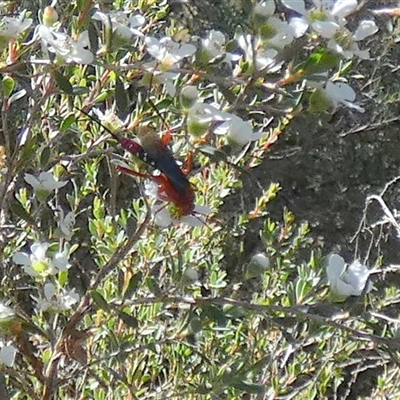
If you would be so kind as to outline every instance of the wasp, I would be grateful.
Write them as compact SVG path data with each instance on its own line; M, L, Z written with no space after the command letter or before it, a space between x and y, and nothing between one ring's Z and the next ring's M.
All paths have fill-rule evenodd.
M102 127L116 139L124 149L155 169L161 172L159 175L144 174L123 166L117 165L117 169L122 172L138 177L149 179L156 183L158 187L157 194L160 199L167 202L175 205L177 217L193 214L195 206L195 193L193 187L184 171L181 169L168 146L171 139L171 133L169 130L161 139L149 126L140 126L138 129L138 135L140 143L132 139L124 137L120 137L102 124ZM80 111L100 124L94 117L82 110Z
M152 130L147 126L143 126L139 128L138 136L140 140L140 144L132 139L122 137L119 141L123 148L152 167L160 171L161 175L156 175L142 174L125 167L118 166L119 170L128 174L144 178L148 178L157 183L158 187L158 197L162 200L174 204L177 210L178 217L193 214L195 205L195 195L193 187L186 175L177 162L168 146L172 134L169 132L161 138Z

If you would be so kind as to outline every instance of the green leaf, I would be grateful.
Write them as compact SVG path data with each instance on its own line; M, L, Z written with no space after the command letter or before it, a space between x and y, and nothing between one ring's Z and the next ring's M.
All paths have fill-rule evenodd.
M103 90L101 94L94 99L94 103L102 102L109 98L112 94L112 91L108 90Z
M134 274L130 279L127 287L123 295L124 300L125 299L131 299L136 292L137 289L139 284L142 280L143 279L143 275L141 272L137 272L139 273Z
M249 383L236 379L231 382L232 386L244 392L250 393L263 394L265 391L265 387L262 385L255 384Z
M45 169L49 161L51 153L50 147L46 146L42 151L40 155L40 165L42 169Z
M31 215L30 215L19 201L19 200L14 197L14 201L11 202L10 207L12 212L17 216L31 225L36 225L35 221Z
M3 79L2 83L3 89L4 97L8 98L11 94L13 91L15 86L15 82L14 79L9 76L4 76Z
M62 132L66 132L71 125L76 122L76 119L74 114L71 114L68 116L61 122L60 127L60 131Z
M73 89L73 95L77 96L88 95L90 92L89 88L82 86L74 86Z
M73 93L73 88L67 77L66 77L59 72L60 71L55 70L54 73L55 80L59 89L67 94L72 95Z
M203 327L201 321L198 317L195 317L190 320L189 327L190 332L194 334L201 332Z
M115 99L117 108L121 114L126 115L127 115L128 111L128 102L127 93L125 89L124 85L120 78L117 75L116 79L115 94Z
M302 68L306 74L312 74L316 73L325 72L337 66L340 60L336 55L329 50L324 48L320 48L310 55L308 59L304 64Z
M146 284L151 292L155 295L158 296L161 294L161 291L159 287L158 283L155 278L151 277L147 277L146 280Z
M138 322L136 318L124 312L120 311L118 314L119 317L125 324L134 329L137 329L138 327Z
M222 326L226 325L227 320L225 314L220 308L213 305L206 305L202 307L201 319L207 318L216 321L219 326Z
M88 26L88 31L90 47L90 49L95 55L98 51L99 47L98 45L99 41L98 33L96 28L92 21L90 22Z
M91 294L91 296L96 305L100 308L109 312L110 308L107 302L103 296L97 291L92 291Z
M215 162L226 161L227 159L227 155L225 152L210 145L204 145L199 148L199 151L205 155L209 157Z

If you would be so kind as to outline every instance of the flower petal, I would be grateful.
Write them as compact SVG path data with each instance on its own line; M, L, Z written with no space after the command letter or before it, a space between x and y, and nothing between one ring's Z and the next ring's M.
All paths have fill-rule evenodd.
M307 10L306 12L305 4L303 0L282 0L282 4L286 7L295 11L301 15L307 15Z
M37 243L33 244L30 248L32 253L32 256L37 260L44 260L46 257L46 253L49 246L49 243L43 242L45 243Z
M34 188L38 186L40 183L37 178L33 175L28 173L25 173L24 178L25 181Z
M351 296L359 295L351 285L345 282L340 279L339 278L336 282L336 283L335 287L332 287L333 291L342 296L348 297Z
M332 7L331 15L335 16L339 18L343 18L349 15L355 11L358 5L357 0L337 0L334 4L333 9Z
M324 38L329 39L333 37L336 32L340 29L340 26L336 23L332 21L325 21L317 20L312 23L312 28Z
M370 274L370 270L366 266L362 264L357 260L349 266L347 271L346 278L346 282L350 284L354 289L355 295L360 295L364 289Z
M13 256L13 260L16 264L23 265L29 265L31 262L29 255L23 252L18 252Z
M53 266L57 268L60 271L66 271L70 266L68 259L62 252L60 252L56 254L53 259Z
M370 20L365 20L361 22L353 36L353 40L355 41L359 41L364 39L374 34L378 31L378 28L374 21Z
M161 206L157 205L153 207L152 208L152 213L154 216L154 223L158 226L164 228L165 228L171 225L173 221L171 216L165 206Z
M2 347L0 351L0 361L4 364L9 367L12 367L14 364L15 358L17 351L15 347L11 345L7 345L7 346Z
M309 25L308 21L304 18L295 17L290 20L289 24L289 28L290 28L294 37L297 38L302 37L306 32L309 26Z
M345 262L343 258L337 254L331 254L328 261L328 265L326 268L328 278L329 282L331 282L338 279L342 275L345 270Z

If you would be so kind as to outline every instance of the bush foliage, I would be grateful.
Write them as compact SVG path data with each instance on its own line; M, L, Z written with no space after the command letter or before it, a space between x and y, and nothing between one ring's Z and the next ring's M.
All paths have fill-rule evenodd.
M391 273L394 277L398 266L390 264L381 244L390 236L397 247L400 228L396 210L385 202L398 180L394 172L379 180L380 188L357 205L364 218L353 216L335 221L340 225L352 218L358 226L355 238L364 260L348 259L348 264L317 238L318 226L337 227L326 215L309 214L312 224L305 222L314 195L325 193L327 215L335 214L334 201L339 191L345 197L351 181L341 182L341 167L348 164L354 171L350 177L358 184L365 163L376 153L376 143L361 142L362 154L349 147L346 137L369 129L365 109L370 110L374 81L385 82L383 73L395 47L399 10L394 6L370 10L354 1L285 1L224 5L229 23L223 31L223 20L199 27L198 21L211 19L213 7L155 0L97 2L80 0L49 5L32 2L3 5L0 27L1 65L0 250L2 289L0 303L0 397L6 399L323 399L324 398L396 398L399 396L397 288L383 279ZM310 196L301 217L291 208L295 187L288 187L287 175L303 177ZM372 77L363 76L377 56L375 45L382 38L386 50L379 54ZM332 139L317 133L337 123L342 135L332 133ZM346 235L336 243L348 258L350 247ZM296 164L285 149L304 154ZM287 165L280 170L274 156L281 155ZM330 145L334 143L347 148L336 152ZM390 94L383 101L397 102ZM372 203L378 207L371 218ZM285 203L287 190L294 190ZM318 165L311 175L309 165ZM388 125L396 119L388 114Z

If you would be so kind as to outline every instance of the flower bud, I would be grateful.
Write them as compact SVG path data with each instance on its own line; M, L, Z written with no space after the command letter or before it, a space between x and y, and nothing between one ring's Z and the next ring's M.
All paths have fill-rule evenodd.
M334 105L332 101L327 97L323 89L319 88L318 88L310 95L309 100L309 104L308 111L312 113L325 113L327 112L334 107Z
M196 87L194 86L185 86L182 90L180 94L180 103L183 109L187 110L194 106L198 98L198 91Z
M251 16L253 25L255 28L259 28L267 22L268 18L269 18L274 14L275 10L275 5L273 1L268 1L257 4L253 9L253 11Z
M212 122L212 117L207 111L203 103L196 102L193 106L189 109L187 122L188 130L190 134L196 137L200 137L207 132Z
M264 271L269 268L270 264L270 261L267 255L263 253L259 253L259 254L254 255L251 260L247 267L245 274L246 279L256 278L261 276Z
M58 14L55 9L55 8L51 6L47 6L44 10L43 15L43 25L47 26L48 27L52 27L58 20Z

